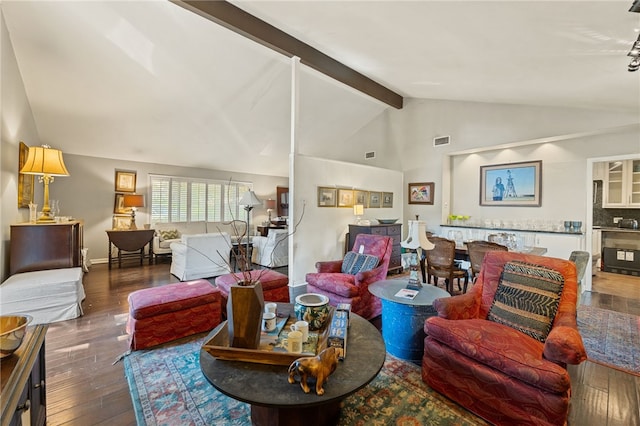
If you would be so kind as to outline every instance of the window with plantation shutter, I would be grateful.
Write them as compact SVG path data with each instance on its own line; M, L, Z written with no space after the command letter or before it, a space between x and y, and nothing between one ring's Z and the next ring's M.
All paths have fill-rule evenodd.
M245 192L251 189L251 184L242 182L233 182L158 175L150 175L150 182L151 193L150 195L151 223L170 222L209 221L211 222L236 220L247 220L247 213L239 204L239 200Z

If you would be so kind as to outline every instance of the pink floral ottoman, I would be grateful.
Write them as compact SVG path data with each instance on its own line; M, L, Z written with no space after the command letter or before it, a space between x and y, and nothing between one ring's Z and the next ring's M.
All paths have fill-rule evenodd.
M270 302L278 302L289 303L289 291L288 284L289 280L287 275L268 269L250 270L252 280L259 279L263 287L264 300ZM226 313L226 306L230 287L242 279L242 273L236 273L218 276L214 281L221 294L221 305L223 308L223 313Z
M187 281L135 291L129 294L129 316L126 327L129 338L129 345L131 350L138 350L202 332L209 331L221 322L221 315L220 292L208 280L201 279L192 281Z

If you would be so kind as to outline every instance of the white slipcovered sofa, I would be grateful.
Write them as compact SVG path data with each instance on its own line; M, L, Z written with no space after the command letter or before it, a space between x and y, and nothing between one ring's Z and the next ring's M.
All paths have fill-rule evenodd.
M217 232L213 233L197 234L193 235L185 234L181 236L179 240L171 243L172 259L170 268L170 272L182 281L219 276L230 272L229 263L232 244L230 236L225 232Z
M288 265L288 229L269 229L267 237L257 236L253 236L253 241L252 262L256 264L272 268L286 266Z
M230 236L232 242L236 242L238 236L244 234L246 229L246 221L213 222L197 221L195 222L166 222L156 223L152 225L152 229L155 229L155 235L153 239L153 249L154 255L164 255L172 253L171 247L171 243L180 241L183 235L190 235L225 232Z

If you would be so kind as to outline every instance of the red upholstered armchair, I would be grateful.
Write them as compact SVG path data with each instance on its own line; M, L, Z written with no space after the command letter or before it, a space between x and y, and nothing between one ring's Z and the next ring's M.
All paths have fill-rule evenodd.
M586 359L586 353L576 323L576 269L573 263L561 259L492 250L486 254L476 283L468 293L435 301L434 306L439 316L426 319L424 330L426 334L422 364L422 378L429 386L494 424L566 425L572 386L565 364L578 364ZM552 274L565 282L554 294L558 308L555 317L548 315L547 326L551 328L545 339L536 339L522 331L493 320L503 296L512 298L517 304L543 296L542 291L534 290L530 299L519 293L518 285L534 281L539 283L541 279L533 274L535 267L546 273L544 280ZM530 267L526 265L519 271L517 261L535 265ZM521 273L515 279L511 271ZM525 318L524 322L528 327L530 318Z
M369 234L358 234L351 251L357 253L362 245L364 249L363 254L375 256L379 259L378 266L370 270L359 272L355 274L342 273L343 260L316 262L317 273L310 273L306 275L307 288L308 292L324 294L329 298L330 304L334 306L340 303L350 303L352 311L368 320L381 314L381 301L368 291L368 286L374 282L386 279L392 248L392 237Z

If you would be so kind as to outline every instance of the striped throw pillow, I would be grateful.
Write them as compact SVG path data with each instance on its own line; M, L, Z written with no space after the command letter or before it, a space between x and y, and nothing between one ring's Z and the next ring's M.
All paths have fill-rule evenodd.
M169 229L165 230L162 230L158 231L160 238L161 241L167 240L176 239L180 237L179 233L177 229Z
M345 254L342 265L341 272L354 275L360 272L365 271L373 269L377 266L379 261L378 257L371 255L361 254L351 251Z
M545 341L551 329L557 310L564 285L564 277L557 271L538 265L516 261L512 261L505 264L488 316L488 320L500 323L520 331L532 337L541 342Z

